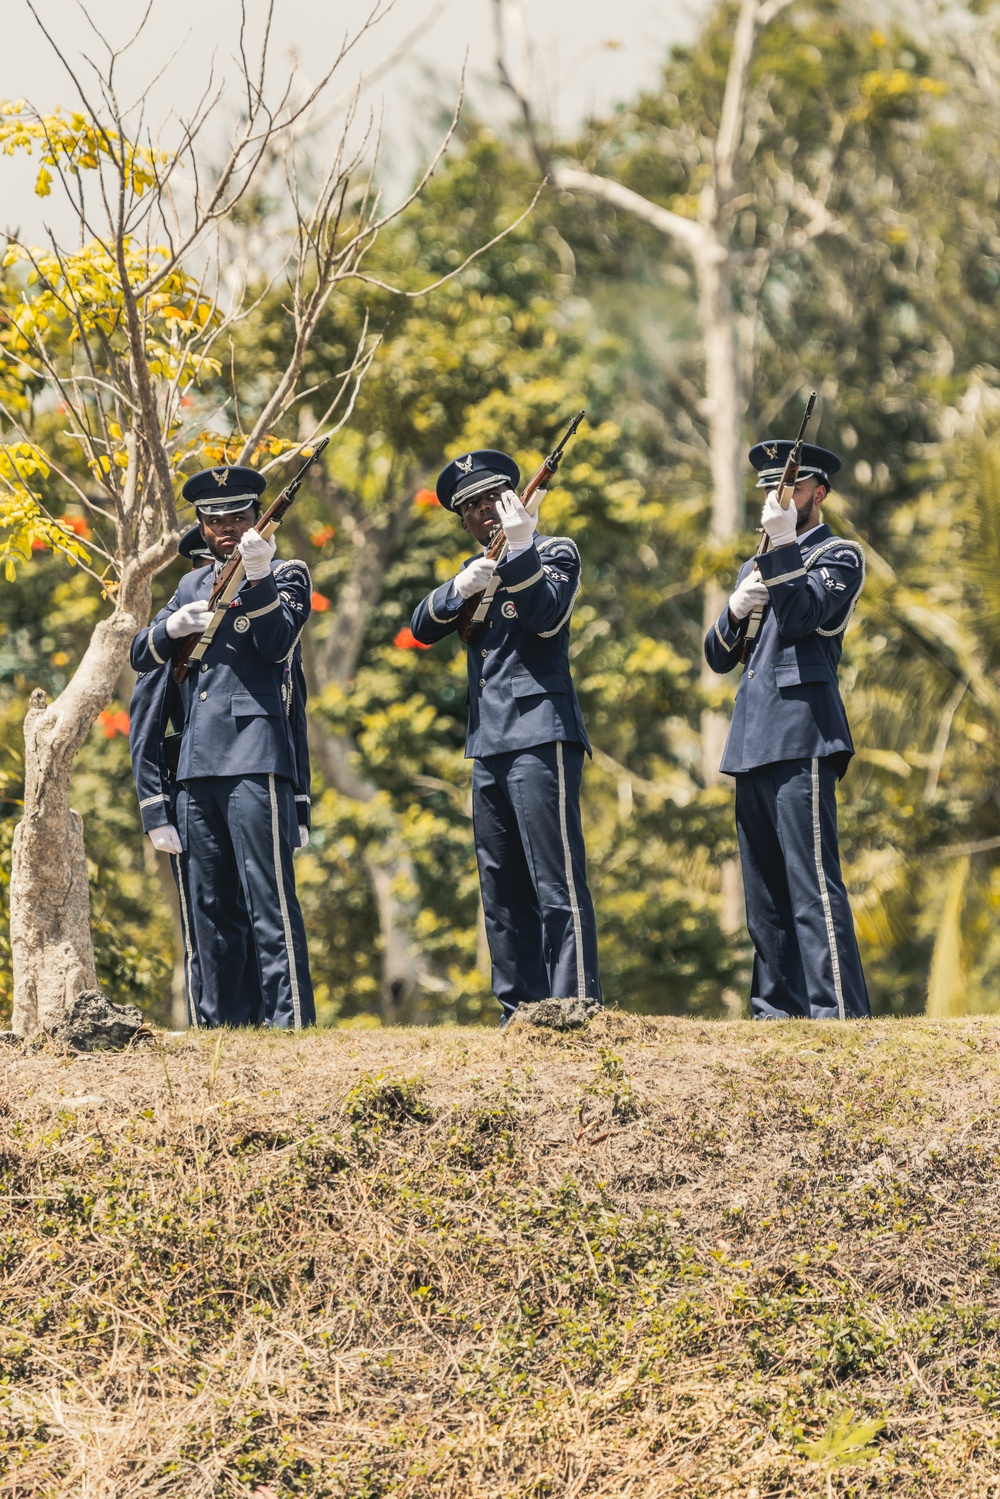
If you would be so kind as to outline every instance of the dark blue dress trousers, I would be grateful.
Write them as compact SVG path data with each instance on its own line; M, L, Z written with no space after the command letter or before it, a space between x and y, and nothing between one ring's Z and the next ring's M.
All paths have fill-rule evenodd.
M869 1016L870 1008L848 897L841 875L838 842L836 796L838 765L833 758L816 757L778 762L736 775L736 820L744 877L748 929L755 949L750 1005L755 1018L845 1019Z
M193 778L178 786L176 801L178 830L185 850L187 913L200 988L199 1009L202 1024L240 1026L255 1024L297 1029L316 1021L305 932L295 888L292 851L298 843L296 803L292 783L272 774ZM247 915L260 979L252 972L252 951L248 948Z
M580 797L584 752L579 744L557 742L475 759L473 767L473 822L485 920L491 956L493 990L506 1015L519 1005L550 997L600 999L595 916L586 876L586 860L580 813Z

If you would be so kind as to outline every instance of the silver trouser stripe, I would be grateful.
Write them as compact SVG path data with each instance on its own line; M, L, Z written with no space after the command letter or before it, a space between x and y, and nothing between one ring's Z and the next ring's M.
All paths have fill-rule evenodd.
M285 890L281 854L278 806L275 785L275 776L272 772L268 777L271 809L274 862L280 911L282 919L292 996L294 1025L295 1030L301 1029L301 1003L288 908Z
M507 593L515 593L521 591L533 585L543 577L543 569L540 567L537 571L526 579L518 583L510 584L505 585Z
M586 979L584 969L584 957L582 925L572 866L572 858L568 834L566 804L566 790L562 741L557 741L558 797L560 828L563 846L565 871L573 921L577 971L577 998L586 999Z
M153 627L150 627L147 633L147 638L146 643L152 656L158 664L165 664L164 658L159 655L153 643Z
M177 879L182 929L182 935L184 954L184 977L189 1026L193 1028L200 1028L200 1019L192 989L192 972L193 950L183 868L177 855L171 855Z
M765 584L769 588L796 578L806 576L806 569L802 567L784 574L769 578L764 579Z
M146 808L162 801L166 803L169 799L167 794L158 794L139 801L139 807L141 811Z
M837 1001L839 1019L845 1019L845 1012L839 958L831 906L822 857L819 791L819 760L815 757L811 760L812 784L813 836L815 862L829 945L835 994Z
M269 604L258 610L247 611L247 618L252 619L260 617L280 608L281 604L280 598L277 598Z

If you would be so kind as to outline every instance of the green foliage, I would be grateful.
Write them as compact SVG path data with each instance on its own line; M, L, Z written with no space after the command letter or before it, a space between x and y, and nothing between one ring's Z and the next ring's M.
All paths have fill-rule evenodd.
M882 1419L856 1422L854 1412L848 1409L832 1416L823 1435L818 1440L797 1443L796 1450L806 1457L827 1467L836 1467L870 1461L878 1456L878 1448L869 1444L884 1429L885 1423Z
M427 495L441 462L474 445L504 446L528 473L581 404L588 416L545 503L543 527L578 539L584 558L571 661L596 755L583 780L588 867L598 914L605 991L633 1011L717 1016L746 988L748 945L720 930L720 865L735 855L731 787L707 784L699 745L704 710L730 707L735 680L701 680L702 584L713 576L725 587L753 542L749 534L720 550L704 539L710 480L699 399L703 354L689 264L649 227L582 196L545 192L529 220L428 296L393 297L374 282L419 293L511 223L531 199L537 180L517 142L472 121L419 202L371 246L363 281L344 283L326 305L303 372L304 385L328 391L348 366L367 325L383 338L350 420L290 517L281 551L310 562L319 603L305 636L315 743L338 748L360 791L315 755L314 835L297 863L322 1023L373 1024L394 1015L382 989L383 926L373 878L387 870L423 972L422 1018L491 1022L464 758L466 666L455 642L427 651L411 649L405 631L414 605L467 555L467 536ZM805 0L781 10L761 33L750 79L752 129L739 167L748 190L734 208L735 300L744 326L756 328L749 425L755 433L786 427L800 388L818 385L823 395L817 438L846 457L842 483L829 503L833 525L868 544L871 565L841 672L859 753L841 790L841 847L876 1010L911 1014L925 1007L933 962L933 993L944 1008L996 1008L1000 991L1000 876L995 867L1000 724L1000 458L997 457L996 146L993 106L943 45L919 44L898 25L873 30L869 18L834 0ZM691 47L674 50L656 87L591 123L570 148L585 163L680 214L693 214L706 179L702 138L718 131L735 8L719 6ZM76 803L86 812L102 975L114 990L166 1016L165 977L176 943L155 862L146 862L120 740L98 728L83 752ZM0 882L20 794L18 722L31 686L58 692L105 604L81 576L58 574L50 549L0 593ZM0 382L9 409L84 482L121 480L122 430L98 432L91 476L17 341L46 318L48 336L70 338L57 306L58 276L93 276L92 326L119 354L122 332L109 311L117 272L93 253L85 265L8 264L0 324ZM49 549L85 548L74 526L39 518L69 498L57 475L28 471L34 448L9 459L8 490L18 492L0 561ZM214 317L180 273L148 302L149 338L161 345L164 375L208 345ZM289 357L282 293L260 286L261 302L235 348L241 386L261 389ZM226 382L211 363L191 367L186 419L206 440ZM10 111L0 147L41 144L24 111ZM93 171L85 132L61 120L66 161ZM249 233L280 206L252 197L240 208ZM293 424L267 438L269 455L298 435ZM809 226L819 200L832 221L818 238ZM176 586L178 569L158 582L157 603ZM365 598L354 636L349 607Z
M432 1115L422 1097L423 1087L421 1078L390 1079L382 1074L365 1075L348 1092L344 1100L344 1110L353 1125L371 1127L429 1121Z

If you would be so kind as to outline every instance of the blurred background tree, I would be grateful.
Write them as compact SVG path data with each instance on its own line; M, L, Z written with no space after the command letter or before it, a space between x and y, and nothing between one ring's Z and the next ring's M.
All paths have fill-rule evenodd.
M310 562L317 606L307 634L316 831L297 864L323 1021L347 1023L493 1019L469 820L464 658L455 646L422 651L407 633L412 605L464 557L464 534L431 493L441 463L471 446L504 446L529 474L568 415L585 404L589 416L544 507L543 529L576 537L585 563L570 649L596 756L585 777L585 816L608 999L631 1009L712 1016L728 1013L748 974L745 937L724 934L722 871L735 852L730 786L705 773L703 715L730 709L736 679L707 687L700 672L704 585L729 586L752 533L722 543L711 527L712 466L698 293L690 252L612 201L550 185L527 221L427 298L391 298L379 282L412 290L458 267L530 204L540 173L526 126L485 117L480 101L429 190L371 249L366 274L325 307L307 357L302 386L323 386L351 360L366 320L383 344L323 473L293 513L280 549ZM847 639L842 677L859 753L841 791L844 858L875 1008L883 1013L991 1009L997 1002L1000 816L995 748L1000 710L1000 373L997 368L995 21L971 9L947 34L883 21L848 0L808 0L768 9L750 60L726 231L745 416L740 442L793 429L804 390L822 392L818 438L846 458L831 521L869 548L869 585ZM724 4L710 13L695 44L665 58L660 85L545 150L694 223L707 172L704 142L718 138L740 7ZM99 972L108 989L166 1019L175 950L162 888L138 830L121 736L127 681L82 750L73 795L86 820ZM55 692L86 638L89 592L46 557L0 594L4 634L0 657L0 827L7 831L20 797L19 720L32 685ZM234 339L241 388L265 387L289 359L281 291L261 285L261 303ZM266 199L245 204L238 230L255 243L281 210ZM197 395L206 421L223 392L207 383ZM301 409L278 430L291 441L310 425ZM155 585L161 602L177 581L169 571ZM747 470L741 501L756 503Z

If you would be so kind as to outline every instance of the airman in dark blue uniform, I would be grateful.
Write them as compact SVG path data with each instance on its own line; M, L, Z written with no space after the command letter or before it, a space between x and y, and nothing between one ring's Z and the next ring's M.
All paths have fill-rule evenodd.
M740 684L721 769L736 779L736 814L749 930L755 950L750 1007L755 1018L809 1017L842 1019L870 1015L870 1007L839 857L835 787L855 752L837 680L843 636L863 588L866 562L860 545L837 537L821 519L821 505L841 464L835 453L806 444L791 505L785 510L777 503L776 492L792 442L781 440L757 444L748 456L768 492L761 519L772 549L742 565L735 590L704 642L710 668L722 674L738 664L751 611L763 608L763 620Z
M183 494L197 506L200 532L214 561L185 576L169 603L132 644L132 665L141 676L133 703L133 759L144 827L157 848L176 856L182 911L190 932L189 995L197 993L195 1008L200 1023L298 1028L315 1020L304 927L294 884L293 851L307 840L309 821L308 755L305 737L304 687L298 641L311 609L311 580L304 562L275 562L274 544L253 529L265 480L252 469L225 467L192 476ZM220 564L238 545L248 574L203 660L179 686L168 679L173 656L185 636L203 633L210 617L206 602ZM165 758L164 729L172 717L183 726L173 776Z
M587 883L580 803L583 762L590 746L570 672L568 650L571 614L580 588L580 554L572 539L537 535L535 522L514 491L520 475L514 460L497 450L478 450L449 463L437 480L437 498L459 515L464 529L484 548L499 523L510 547L504 560L496 564L481 553L466 562L456 578L434 590L415 609L410 627L417 640L429 645L454 632L464 600L482 591L496 572L499 584L486 617L467 644L469 718L466 753L473 761L473 823L485 919L492 962L492 984L506 1023L518 1006L550 997L600 999L594 911Z

